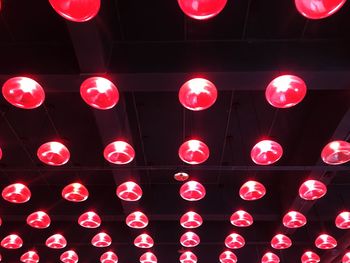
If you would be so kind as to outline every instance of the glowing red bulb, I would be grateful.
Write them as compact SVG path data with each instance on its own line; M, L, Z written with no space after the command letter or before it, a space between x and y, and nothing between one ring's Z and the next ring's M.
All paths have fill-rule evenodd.
M154 241L151 236L150 236L147 234L140 234L142 235L137 236L134 241L134 245L139 248L150 248L154 246Z
M337 242L335 238L329 235L325 234L322 234L316 238L315 243L316 247L320 249L332 249L336 247L337 246Z
M231 215L230 220L231 224L238 227L248 227L252 225L253 223L253 218L248 212L241 210L235 212Z
M202 217L197 213L192 211L185 213L180 219L180 223L182 227L190 229L196 228L202 225L203 221Z
M194 253L190 251L186 251L181 254L179 259L180 263L197 263L197 257Z
M75 202L80 202L84 201L88 198L89 194L89 193L86 187L83 185L79 183L74 183L67 185L62 191L62 197L68 201Z
M222 263L237 263L237 256L232 252L228 250L223 252L222 252L219 257L219 261Z
M83 213L78 219L78 222L80 226L87 228L98 228L101 224L101 219L98 214L92 211L91 211Z
M96 234L93 238L92 237L91 244L96 247L107 247L111 245L112 241L111 237L107 234L103 232Z
M147 216L143 213L139 211L137 211L128 215L126 219L126 224L131 228L140 229L145 228L148 224L149 222Z
M181 160L186 163L193 165L195 165L203 163L209 158L209 154L210 154L208 146L204 143L198 140L192 140L184 142L180 147L178 153Z
M178 181L182 182L185 181L189 179L189 174L184 172L179 172L175 174L174 177L175 180Z
M81 84L80 91L81 96L86 103L92 107L97 108L95 109L105 110L113 108L117 104L119 100L119 93L117 88L112 82L107 79L100 77L92 77L87 79Z
M135 156L135 152L132 146L126 142L122 141L114 141L106 146L104 150L104 158L109 162L115 164L121 165L130 163L134 158Z
M60 234L54 234L47 239L45 243L48 248L55 249L61 249L66 247L67 246L67 242L65 238L65 237Z
M300 14L301 14L307 18L312 19L322 19L327 17L330 16L336 12L345 4L346 0L295 0L295 3L296 7Z
M134 182L128 181L118 186L116 193L118 197L122 200L127 201L137 201L141 198L143 193L141 187L137 184Z
M118 262L118 258L116 254L114 252L110 251L103 253L100 258L100 262L103 263L116 263Z
M301 257L301 262L304 263L319 263L320 261L320 257L315 253L311 251L306 251Z
M96 16L99 11L100 7L100 0L83 0L85 1L77 0L49 0L50 3L54 10L65 19L75 22L85 22L90 20Z
M283 151L283 150L280 144L274 141L268 140L263 140L259 142L252 148L251 153L251 158L253 162L259 165L268 165L272 164L276 162L282 157Z
M336 217L335 222L336 226L341 229L350 229L350 213L349 211L345 211L341 213Z
M68 251L63 252L60 257L61 262L66 263L78 263L79 259L79 258L76 252L72 250L68 250Z
M299 195L302 199L309 200L314 200L318 199L322 197L326 194L327 190L327 188L325 184L319 181L315 180L307 180L300 186L299 191Z
M188 231L181 236L180 241L180 242L182 246L190 248L191 247L195 247L200 244L200 239L198 235L195 233L191 231Z
M191 201L198 201L204 198L206 194L206 191L203 185L198 182L194 181L188 181L181 186L180 191L180 195L184 200Z
M139 258L140 263L157 263L157 257L151 252L147 252L142 255L141 254L140 260Z
M24 109L33 109L39 107L44 102L45 98L45 93L41 85L32 79L24 77L15 77L10 79L5 82L2 88L2 93L5 99L11 104L17 107Z
M263 197L266 193L266 189L263 184L260 183L255 181L247 181L247 182L243 184L239 191L239 193L240 197L244 200L250 201L257 200Z
M2 247L6 249L18 249L22 247L23 243L23 241L20 236L19 236L15 234L11 234L2 239L1 244Z
M37 152L37 155L40 161L48 165L55 166L60 166L65 164L69 161L70 157L70 153L67 147L61 143L59 142L54 141L50 142L47 142L40 146Z
M20 257L20 261L24 263L38 263L40 259L38 254L36 253L38 252L32 251L28 251L26 252Z
M261 263L279 263L280 261L279 257L275 254L271 252L268 252L264 254L262 258Z
M321 157L323 161L327 164L332 165L338 165L343 164L349 161L350 161L350 143L349 143L345 141L341 141L337 140L339 141L333 141L327 144L323 149L321 153Z
M24 203L28 201L31 197L31 193L28 187L23 184L19 183L15 183L8 186L3 189L2 194L3 199L9 202L14 203Z
M240 235L236 233L233 233L226 237L225 242L225 246L230 249L237 249L242 248L245 244L245 239Z
M277 249L286 249L290 247L291 247L292 243L291 239L285 235L281 234L277 234L272 238L271 243L272 248Z
M350 252L348 252L343 256L342 261L342 263L350 263Z
M283 218L283 225L288 228L299 228L303 226L307 223L307 219L306 218L302 213L295 211L289 211Z
M198 20L202 20L209 19L219 14L224 8L227 2L227 0L178 0L178 3L180 7L185 14L190 17Z
M51 220L48 214L42 211L38 211L29 215L26 220L27 224L33 228L42 229L46 228L50 226Z

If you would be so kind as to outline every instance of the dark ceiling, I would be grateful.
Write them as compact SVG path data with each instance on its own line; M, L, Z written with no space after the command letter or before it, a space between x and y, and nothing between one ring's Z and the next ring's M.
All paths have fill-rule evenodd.
M90 243L92 236L103 229L113 237L111 249L118 253L120 263L135 262L144 251L133 246L133 239L141 232L127 228L124 221L127 214L139 208L149 216L150 224L146 231L155 239L155 246L152 250L161 262L173 263L178 262L180 246L179 239L184 232L179 223L179 218L190 208L203 215L204 223L196 232L201 238L201 244L193 250L201 262L218 262L218 256L224 249L224 239L232 230L244 235L247 242L245 247L234 252L242 263L259 263L265 251L273 251L286 263L300 262L300 255L309 248L320 254L322 263L339 263L344 252L350 245L350 232L337 229L334 224L335 216L350 205L350 188L349 166L326 166L320 160L321 149L332 139L348 139L350 130L350 7L348 3L332 17L317 21L307 20L296 11L293 0L229 0L222 14L208 21L195 21L184 16L175 0L104 0L98 16L92 21L81 24L66 21L52 9L47 0L26 1L20 0L3 0L0 16L0 83L15 75L32 76L41 83L47 93L44 105L38 109L27 111L16 108L0 98L0 144L3 151L3 158L0 165L1 189L11 183L24 181L32 191L32 198L27 204L15 205L0 199L0 215L3 221L0 231L0 238L14 232L22 236L25 245L19 250L0 250L4 262L19 262L20 255L29 249L36 248L43 263L58 262L62 252L46 248L44 244L47 237L57 232L63 233L67 239L69 248L75 249L80 257L80 262L96 262L106 249L94 248ZM266 84L281 73L293 73L303 78L308 86L308 94L302 103L290 109L276 110L265 101L264 92ZM193 76L203 76L214 82L219 90L218 100L212 108L202 112L191 112L183 108L178 101L177 94L180 85ZM79 93L79 85L86 77L95 75L108 76L119 88L121 99L116 107L107 111L95 110L85 104ZM276 139L284 148L284 155L277 165L266 167L255 166L250 159L250 149L260 139L265 137ZM70 149L71 159L67 165L57 168L43 166L36 157L36 150L43 143L54 139L63 141ZM184 165L177 156L178 147L186 139L192 137L202 138L211 149L211 156L205 164L193 167ZM136 153L136 160L128 166L112 166L103 159L103 147L116 138L124 138L133 143ZM172 178L176 171L185 171L206 186L207 196L203 201L191 203L182 200L178 193L181 185ZM316 202L302 201L298 196L299 185L307 178L316 178L329 185L326 197ZM143 198L135 204L122 203L115 195L116 186L128 179L138 181L145 192ZM81 204L70 203L60 198L63 186L75 181L82 181L90 191L90 198ZM241 200L238 194L239 187L248 179L256 179L267 187L267 195L259 201L249 202ZM293 232L284 228L281 221L284 214L291 208L304 212L310 222L304 227ZM26 216L39 209L45 210L51 215L52 225L46 230L35 230L25 224ZM246 229L235 229L229 222L230 214L240 208L248 210L255 219L253 226ZM100 214L103 224L98 230L84 229L77 224L78 215L92 208ZM313 244L316 236L325 231L338 239L338 248L328 251L318 250ZM270 239L278 232L287 233L293 241L293 247L284 251L275 251L270 248Z

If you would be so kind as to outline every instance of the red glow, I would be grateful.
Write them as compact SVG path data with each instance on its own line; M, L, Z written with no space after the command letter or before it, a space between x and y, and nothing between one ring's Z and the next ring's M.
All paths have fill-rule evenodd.
M116 193L119 198L125 201L137 201L141 198L143 193L141 187L137 184L134 182L128 181L118 186Z
M322 19L327 17L330 16L336 12L345 4L346 0L295 0L295 3L296 7L300 14L301 14L307 18L312 19Z
M2 194L3 199L9 202L14 203L24 203L28 201L31 197L31 193L28 187L23 184L19 183L15 183L8 186L3 189Z
M117 88L112 82L107 79L100 77L92 77L87 79L81 84L80 91L81 96L86 103L92 107L97 108L95 109L105 110L113 108L117 104L119 100L119 93Z
M97 234L92 238L91 243L92 245L96 247L107 247L111 245L112 241L111 237L107 234L103 232Z
M83 185L79 183L74 183L67 185L62 191L62 197L67 200L73 202L80 202L84 201L88 198L89 194L89 193L86 187Z
M253 162L259 165L268 165L272 164L276 162L282 157L283 151L283 150L280 144L274 141L268 140L263 140L259 142L252 148L251 153L251 158Z
M239 193L240 197L244 200L251 201L256 200L261 198L266 194L266 190L263 184L260 183L255 181L247 181L247 182L243 184L239 191Z
M325 234L322 234L316 238L315 243L316 247L320 249L332 249L336 247L337 246L337 242L335 238L329 235Z
M290 247L291 247L292 243L291 239L285 235L281 234L277 234L272 238L271 243L272 248L277 249L286 249Z
M196 255L190 251L187 251L181 254L179 259L180 263L197 263L197 259L198 260Z
M248 227L252 225L253 223L253 218L248 212L241 210L235 212L231 215L230 220L231 224L238 227Z
M37 155L40 161L48 165L55 166L60 166L65 164L69 161L70 157L70 153L67 147L61 143L56 141L52 141L50 142L44 143L44 144L40 146L37 152Z
M188 180L189 178L189 174L188 174L184 172L179 172L174 175L175 180L182 182Z
M283 225L288 228L299 228L303 226L307 223L307 220L305 216L299 212L295 211L289 211L283 218Z
M1 244L2 247L6 249L17 249L21 248L23 244L23 240L18 235L14 234L11 234L2 239Z
M271 252L267 252L267 254L266 252L262 258L261 263L279 263L280 261L279 257L275 254Z
M27 251L26 253L22 254L21 258L20 256L20 261L24 263L38 263L40 259L38 254L36 253L38 252L32 251Z
M114 252L110 251L103 253L100 258L100 262L103 263L116 263L118 262L118 258L116 254Z
M72 250L68 250L68 251L63 252L60 257L60 260L64 263L78 263L79 259L79 258L76 252Z
M318 199L322 197L326 194L327 190L327 188L325 184L319 181L315 180L307 180L300 186L299 191L299 195L302 199L309 200L314 200Z
M106 146L104 150L104 158L109 162L115 164L121 165L130 163L134 158L135 156L135 152L132 146L126 142L122 141L114 141Z
M96 16L99 11L100 7L100 0L83 0L85 1L77 0L49 0L50 3L54 10L65 19L75 22L85 22L90 20Z
M349 161L350 161L350 143L343 141L337 140L339 141L333 141L327 144L323 149L321 153L321 157L324 162L330 165L338 165L343 164Z
M185 142L180 146L179 151L178 153L181 160L186 163L193 165L195 165L203 163L209 158L209 154L210 154L208 146L204 143L198 140L193 139Z
M265 96L268 102L273 106L277 108L288 108L294 106L302 101L306 94L307 88L305 82L300 78L296 76L290 75L283 75L276 78L268 85L266 89Z
M200 244L200 239L198 235L191 231L188 231L181 236L180 241L180 242L182 246L190 248L191 247L195 247Z
M343 256L342 261L342 263L350 263L350 252L348 252Z
M190 229L196 228L202 225L203 221L202 217L197 213L192 211L185 213L180 219L180 223L182 227Z
M232 252L227 250L227 251L222 252L219 257L219 261L222 263L237 263L237 256Z
M24 77L15 77L10 79L5 82L2 88L2 93L4 97L8 102L14 106L24 109L33 109L39 107L44 102L45 98L45 93L41 85L32 79Z
M320 262L320 257L315 253L311 251L307 251L304 253L303 254L301 258L301 262L304 263L316 263Z
M78 219L78 222L80 226L87 228L98 228L101 224L101 219L98 214L92 211L91 211L83 213Z
M52 249L61 249L67 246L67 242L65 238L65 237L60 234L55 234L51 236L46 240L46 246Z
M31 214L27 217L26 221L28 225L34 228L43 229L49 227L51 222L50 218L48 214L42 211L38 211Z
M240 235L236 233L233 233L226 237L225 242L225 246L228 248L233 249L237 249L242 248L245 244L245 239Z
M206 194L206 191L203 185L198 182L194 181L188 181L181 186L180 191L180 195L184 200L191 201L198 201L204 198Z
M196 78L188 81L182 86L179 92L179 99L181 104L186 108L190 110L197 111L204 110L212 106L215 102L217 98L217 89L213 83L205 79L200 78Z
M139 211L137 211L128 215L126 219L126 224L131 228L140 229L145 228L148 224L149 222L147 216L143 213Z
M202 20L209 19L219 14L224 8L228 0L178 0L178 3L180 7L185 14L190 17L198 20Z
M350 213L349 211L345 211L341 213L336 217L335 222L336 226L341 229L350 229Z
M155 255L151 252L147 252L145 253L142 255L141 255L140 259L140 263L157 263L157 259Z
M139 248L149 248L153 247L154 243L154 241L151 236L150 236L147 234L142 234L138 236L137 236L134 241L134 245Z

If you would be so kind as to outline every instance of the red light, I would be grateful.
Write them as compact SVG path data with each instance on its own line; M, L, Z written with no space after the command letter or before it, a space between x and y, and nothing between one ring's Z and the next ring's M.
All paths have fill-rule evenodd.
M178 3L180 7L185 14L190 17L198 20L202 20L209 19L219 14L224 8L227 2L227 0L178 0Z
M329 235L325 234L322 234L316 238L315 243L316 247L320 249L332 249L336 247L337 246L337 242L336 239Z
M100 262L103 263L116 263L118 262L118 258L116 254L114 252L110 251L103 253L100 258Z
M139 211L137 211L128 215L126 219L126 224L131 228L140 229L145 228L148 224L149 221L148 220L147 216L143 213Z
M198 235L193 232L189 231L181 235L180 242L182 246L190 248L191 247L195 247L200 244L200 239Z
M292 243L291 239L285 235L281 234L277 234L272 238L271 243L272 248L277 249L286 249L290 247L291 247Z
M327 144L323 149L321 153L321 157L323 161L327 164L332 165L336 165L343 164L349 161L350 159L350 143L349 143L345 141L341 141L337 140L339 141L333 141Z
M112 82L107 79L100 77L92 77L87 79L81 84L80 91L81 96L86 103L92 107L97 108L95 109L105 110L113 108L117 104L119 100L119 93L117 88Z
M271 252L267 252L267 254L266 252L262 258L261 263L279 263L280 261L279 257L275 254Z
M27 224L33 228L42 229L49 227L51 222L50 218L48 214L42 211L38 211L29 215L26 220Z
M122 141L114 141L106 146L104 150L104 158L109 162L115 164L121 165L130 163L134 158L135 156L135 152L132 146L126 142Z
M24 263L38 263L40 259L38 254L36 253L38 252L33 251L29 251L25 253L20 257L20 261Z
M111 245L112 241L111 237L107 234L103 232L96 234L93 238L92 237L91 244L96 247L107 247Z
M245 239L240 235L236 233L233 233L226 237L225 242L225 246L228 248L233 249L237 249L242 248L245 244Z
M99 216L99 215L92 211L91 211L83 213L78 219L78 222L80 226L87 228L98 228L101 224L101 219Z
M327 189L326 185L319 181L315 180L307 180L300 186L299 191L299 195L302 199L309 200L314 200L318 199L322 197L326 194L327 190Z
M182 227L190 229L193 229L198 227L202 225L203 221L202 217L197 213L191 211L186 213L180 218L180 223Z
M14 203L24 203L28 201L31 197L31 193L28 187L23 184L19 183L15 183L8 186L3 189L2 194L3 199L9 202Z
M299 212L295 211L289 211L283 218L283 225L288 228L299 228L303 226L307 223L307 220L305 216Z
M222 252L219 257L220 262L223 263L237 263L237 256L232 252L227 250L227 251Z
M141 187L137 184L134 182L128 181L118 186L116 193L119 198L125 201L137 201L141 198L143 193Z
M342 261L342 263L350 263L350 252L348 252L343 256Z
M85 22L90 20L96 16L99 11L100 7L100 0L83 0L85 1L77 0L49 0L50 3L54 10L65 19L75 22Z
M60 234L55 234L51 236L46 240L46 246L52 249L61 249L65 247L66 247L67 243L66 239Z
M320 257L315 253L311 251L307 251L304 253L303 254L301 258L301 262L304 263L316 263L320 262Z
M88 198L89 194L89 193L86 187L83 185L79 183L74 183L67 185L62 191L62 197L68 201L75 202L80 202L84 201Z
M208 146L204 143L198 140L190 140L185 142L180 146L179 151L178 153L181 160L186 163L193 165L195 165L203 163L209 158L209 154L210 154Z
M346 211L341 213L336 217L335 223L338 228L343 229L350 229L350 212Z
M242 210L240 210L235 212L231 215L230 220L231 224L238 227L248 227L252 225L253 223L253 218L249 213Z
M47 142L40 146L37 152L37 155L40 161L48 165L55 166L60 166L65 164L69 161L70 157L70 153L67 147L61 143L59 142L51 141L53 142Z
M38 107L44 102L45 98L45 93L41 85L32 79L24 77L15 77L10 79L5 82L2 88L2 93L4 97L8 102L14 106L24 109L33 109Z
M153 247L154 243L154 241L151 236L150 236L147 234L142 234L138 236L137 236L134 241L134 245L139 248L149 248Z
M77 253L76 252L72 250L68 250L61 254L60 259L63 263L78 263L79 258L78 257Z
M274 141L268 140L263 140L259 142L252 148L251 153L251 158L253 162L259 165L268 165L272 164L276 162L282 157L283 151L281 145Z
M185 181L189 179L189 174L188 174L184 172L179 172L175 174L174 177L176 181L180 181L181 182Z
M335 13L336 12L345 4L346 0L295 0L295 3L296 7L300 14L301 14L307 18L312 19L322 19L327 17Z
M147 252L145 253L142 255L141 255L140 259L140 263L157 263L157 259L155 255L151 252Z
M11 234L2 239L1 244L2 247L6 249L17 249L21 248L23 244L23 240L19 236L15 234Z
M239 192L240 197L244 200L250 201L257 200L261 198L266 194L266 190L263 184L260 183L255 181L249 181L245 183L244 183L240 189Z
M187 251L181 254L179 259L180 263L197 263L197 259L198 260L196 255L190 251Z
M198 182L194 181L188 181L181 186L180 191L180 195L184 200L191 201L198 201L204 198L206 194L206 191L203 185Z

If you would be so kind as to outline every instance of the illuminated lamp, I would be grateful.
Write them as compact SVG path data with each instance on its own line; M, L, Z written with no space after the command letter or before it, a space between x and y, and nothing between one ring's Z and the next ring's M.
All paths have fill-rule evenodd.
M330 16L336 12L345 4L346 0L295 0L295 4L298 11L301 14L305 17L311 19L322 19Z
M261 198L266 194L266 190L263 184L260 183L255 181L247 181L247 182L243 184L239 191L239 193L240 197L244 200L251 201L257 200Z
M327 144L323 149L321 153L321 157L323 161L327 164L332 165L338 165L343 164L349 161L350 159L350 143L343 141L337 140L339 141L333 141Z
M51 220L48 214L42 211L38 211L29 215L26 220L27 224L33 228L42 229L46 228L50 226Z
M322 234L318 236L315 241L315 244L317 248L326 250L327 249L332 249L336 247L337 246L337 242L335 238L327 234Z
M252 225L253 223L253 217L247 212L242 210L238 210L231 215L230 220L231 224L238 227L248 227Z
M148 224L149 222L147 216L143 213L139 211L135 211L137 212L130 213L126 218L126 223L130 228L139 229L145 228Z
M2 93L5 99L11 104L19 108L26 109L34 109L40 106L44 102L45 98L45 93L41 85L34 80L30 78L24 77L15 77L10 79L5 82L2 88Z
M341 229L350 229L350 213L349 211L345 211L343 212L342 212L336 217L335 222L336 226Z
M237 263L237 256L232 252L228 250L223 252L222 252L219 257L219 261L222 263Z
M262 258L261 263L279 263L280 261L279 257L275 254L271 252L268 252L264 254Z
M196 228L202 225L203 221L202 217L197 213L195 212L190 211L186 213L180 218L180 223L183 228L192 229Z
M106 251L108 252L103 253L100 258L100 262L103 263L116 263L118 262L118 258L116 254L115 253L111 251Z
M68 250L68 251L63 252L60 257L61 262L66 263L78 263L79 259L79 258L76 252L72 250Z
M186 163L193 165L195 165L203 163L209 158L209 154L210 154L208 146L204 143L198 140L193 139L185 142L181 145L179 149L178 154L181 160Z
M21 248L23 244L23 240L18 235L14 234L11 234L2 239L1 244L2 247L6 249L17 249Z
M55 249L61 249L66 247L67 246L67 242L65 238L60 234L54 234L47 239L45 243L48 248Z
M224 8L227 2L227 0L178 0L178 3L182 11L188 16L194 19L200 20L204 20L209 19L219 14Z
M195 247L200 244L200 239L198 235L193 232L189 231L188 231L181 236L180 241L181 245L188 248Z
M48 165L55 166L60 166L65 164L69 161L70 157L70 153L67 147L61 143L56 141L52 141L43 144L38 148L37 155L40 161Z
M179 172L174 174L174 178L176 181L180 181L181 182L185 181L189 179L189 174L184 172Z
M307 200L315 200L320 198L324 196L327 192L327 188L325 184L319 181L315 180L307 180L300 186L299 191L299 195L302 199Z
M96 16L99 11L101 2L100 0L49 0L50 4L57 13L64 18L70 21L77 22L85 22L90 20Z
M143 193L141 187L137 184L135 182L130 181L123 183L117 187L116 195L122 200L127 201L137 201L141 198Z
M260 165L268 165L272 164L276 162L282 157L283 151L282 146L278 143L274 141L270 140L263 140L259 142L252 148L251 153L251 158L254 163Z
M225 246L230 249L237 249L242 248L245 244L245 239L240 235L236 233L233 233L226 237L225 242Z
M147 252L143 254L142 254L139 260L140 262L141 263L157 263L157 257L151 252Z
M291 247L292 243L291 239L287 236L283 234L278 234L274 236L271 241L271 247L275 249L286 249L290 247Z
M2 159L3 155L2 149L0 147L0 161Z
M15 183L8 186L3 189L2 194L3 199L9 202L18 204L19 203L24 203L28 201L31 197L31 193L28 187L23 184L19 183Z
M114 141L106 146L104 150L104 158L109 162L115 164L121 165L130 163L134 158L135 156L135 152L132 146L126 142L124 141Z
M98 228L101 224L101 220L100 216L96 213L92 211L90 211L83 213L78 219L78 224L83 227L86 228Z
M191 201L198 201L204 198L206 194L206 191L204 187L201 183L194 181L188 181L181 186L180 191L180 195L184 200Z
M343 256L342 261L342 263L350 263L350 252L348 252Z
M179 259L180 263L197 263L197 257L194 253L190 251L186 251L181 254Z
M24 263L38 263L40 259L38 254L36 253L38 252L32 251L28 251L26 252L20 257L20 261Z
M97 234L92 238L91 243L93 246L101 248L103 247L107 247L111 245L112 241L111 237L107 234L103 232L101 232Z
M303 226L307 223L307 219L306 218L302 213L295 211L289 211L283 218L283 225L288 228L299 228Z
M137 236L134 241L134 245L139 248L150 248L154 246L154 241L151 236L150 236L147 234L140 234L142 235Z
M89 193L86 187L83 185L79 183L74 183L67 185L62 191L62 197L68 201L75 202L82 202L86 200L88 198L89 194Z
M301 257L301 262L304 263L318 263L320 262L320 258L319 255L312 251L306 251L306 253L305 251Z

